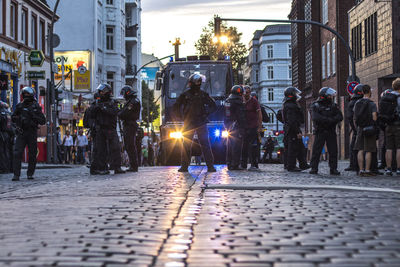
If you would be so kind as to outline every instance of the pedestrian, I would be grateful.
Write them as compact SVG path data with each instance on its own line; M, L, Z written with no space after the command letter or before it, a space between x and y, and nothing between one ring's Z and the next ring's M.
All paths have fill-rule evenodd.
M79 164L85 164L86 161L85 156L86 146L88 145L88 141L87 137L83 134L83 130L81 129L80 128L79 133L75 141L75 147L77 151L77 158L76 162Z
M13 157L13 150L15 131L11 118L11 112L9 111L9 107L7 103L0 101L0 173L9 173L13 171L12 167Z
M225 111L224 126L228 133L227 139L226 152L226 162L228 170L245 170L240 165L240 159L243 139L245 131L246 119L245 115L246 109L243 100L242 96L244 91L242 86L236 85L231 88L231 93L225 102Z
M357 101L354 107L354 122L357 128L357 135L355 147L354 149L358 151L358 165L360 170L359 173L360 176L376 176L376 173L372 172L371 171L372 153L376 152L376 144L377 122L377 108L375 103L371 99L371 87L366 84L360 84L356 86L362 87L363 94L363 98Z
M142 144L144 136L144 132L143 128L139 127L137 130L136 139L136 148L137 152L138 166L142 166Z
M269 157L268 162L272 163L272 154L275 148L275 143L271 136L269 136L263 147L264 151L264 156L263 154L262 162L265 163L267 162L267 156Z
M216 103L205 91L201 90L201 87L203 76L196 74L192 74L188 80L189 89L187 90L179 96L174 106L175 114L183 118L184 123L183 128L183 148L181 154L181 167L178 172L188 172L188 166L190 165L192 140L196 132L208 169L208 172L215 172L214 164L214 160L209 139L209 134L207 126L208 116L216 110Z
M304 152L302 140L302 132L301 128L304 123L304 113L298 102L301 98L301 91L294 87L287 87L284 92L284 99L283 108L280 113L280 119L284 124L284 167L290 172L298 172L310 168L306 161L306 155ZM296 158L299 162L299 167L296 167Z
M70 131L68 130L67 129L66 134L63 138L63 140L62 144L64 148L64 160L65 164L69 164L72 163L72 154L73 142L73 138L70 134Z
M95 108L97 103L100 99L100 96L98 92L96 92L93 97L94 97L93 100L90 105L85 111L83 121L83 126L88 129L90 133L88 142L89 146L89 151L90 151L89 155L90 161L89 159L90 174L94 175L95 174L103 172L105 173L105 171L100 171L98 166L94 165L97 163L94 160L94 155L98 154L97 153L96 140L96 119Z
M354 123L354 109L355 103L359 100L363 98L363 95L362 86L356 86L353 91L353 94L348 104L347 109L346 115L348 123L349 123L351 136L350 149L350 162L349 166L344 170L347 171L354 171L358 172L359 170L358 165L358 161L357 157L358 151L354 149L357 136L357 128Z
M56 141L57 157L57 161L58 163L62 163L63 161L63 154L64 156L63 149L64 149L62 143L63 143L62 141L60 127L57 127L56 130Z
M26 146L28 147L28 158L29 156L27 175L28 179L32 180L36 168L37 148L37 135L38 125L44 125L46 121L45 117L40 106L35 99L35 90L31 87L24 87L21 91L23 101L17 104L12 116L12 121L17 125L17 132L13 158L13 168L14 174L13 181L17 181L20 179L21 169L21 159Z
M320 88L318 100L311 105L311 113L314 129L314 141L312 150L311 167L310 174L318 174L318 167L321 153L326 143L329 159L330 175L340 175L340 173L337 169L338 160L337 156L338 152L336 130L338 123L343 120L343 116L337 105L334 101L336 94L336 90L328 87Z
M143 146L142 151L142 166L148 166L148 151L147 146Z
M129 158L129 168L126 170L132 172L137 172L139 164L138 161L138 157L136 140L136 136L138 127L137 120L139 119L141 107L140 102L137 96L137 91L130 86L126 84L121 90L121 94L124 98L126 102L125 104L118 114L119 117L122 122L123 126L123 130L124 146Z
M384 119L387 125L385 130L386 144L386 169L385 174L391 176L392 174L392 168L393 152L396 156L396 174L400 176L400 110L400 78L398 78L393 81L392 86L392 90L386 92L385 97L381 97L380 110L379 108L380 117ZM382 102L385 98L392 101L386 101L387 103ZM387 107L383 107L384 104Z
M97 170L92 171L92 174L98 174L103 175L109 173L107 163L109 158L110 167L114 172L116 174L125 173L125 171L121 169L121 154L120 143L116 129L117 123L117 118L119 110L117 102L112 99L112 89L110 85L103 83L98 86L97 88L100 98L95 104L93 111L95 115L96 135L95 141L96 151L94 158L94 163Z
M262 116L261 109L259 103L255 97L251 97L251 88L248 86L244 86L244 98L246 113L246 123L242 151L241 167L247 170L247 165L250 158L250 165L249 171L259 171L258 165L259 153L259 133L262 129Z

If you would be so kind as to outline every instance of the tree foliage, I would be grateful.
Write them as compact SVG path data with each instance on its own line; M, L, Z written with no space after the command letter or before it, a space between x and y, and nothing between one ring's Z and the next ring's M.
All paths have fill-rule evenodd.
M226 44L217 43L213 42L214 32L214 19L212 19L207 26L203 28L202 33L199 38L195 44L195 47L199 55L209 55L213 60L217 60L219 53L230 56L234 69L237 70L245 63L246 57L248 51L245 45L241 41L242 33L238 32L237 28L232 26L228 26L226 22L221 22L221 35L227 36L230 41Z
M159 105L155 103L154 95L154 91L149 89L149 88L147 84L143 79L142 84L142 119L145 124L148 120L150 124L151 123L159 117ZM148 117L148 109L149 111L149 120Z

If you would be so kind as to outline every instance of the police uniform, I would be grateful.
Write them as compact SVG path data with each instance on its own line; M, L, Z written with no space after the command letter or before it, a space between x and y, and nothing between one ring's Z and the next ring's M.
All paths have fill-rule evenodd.
M226 163L229 170L236 170L243 169L239 167L240 161L242 141L246 122L245 114L246 110L241 94L243 93L243 89L239 86L234 86L231 91L232 92L225 102L225 117L224 121L225 127L228 131L229 135L227 139L227 146Z
M35 171L37 152L37 135L38 125L44 125L46 121L41 108L34 98L34 89L25 87L22 91L22 94L24 98L23 102L18 103L12 115L12 121L17 125L17 133L14 151L13 160L14 180L19 180L21 169L21 161L24 150L27 145L28 148L28 158L29 156L27 175L29 179L33 179L33 175ZM24 96L25 90L29 90L30 92L29 98Z
M326 90L328 92L331 90L332 97L336 95L336 91L331 88L322 88L320 91L320 96L318 100L311 105L311 112L314 128L314 141L312 151L311 166L312 170L309 172L315 175L318 171L318 167L321 153L324 146L326 144L329 155L329 161L330 173L336 175L340 174L337 170L337 160L338 162L337 154L338 154L336 130L337 124L343 120L343 116L337 105L328 99L328 98L322 90Z
M179 114L183 114L184 123L183 132L183 149L181 155L181 168L178 170L182 172L187 172L187 169L190 163L191 153L191 145L194 134L197 133L200 145L209 171L211 172L215 171L214 165L214 160L209 139L209 134L207 126L208 119L208 115L212 113L216 110L216 103L208 94L200 89L202 79L200 75L196 74L192 74L189 78L190 89L189 89L179 96L174 106L174 110Z
M123 124L123 132L125 149L129 157L130 167L127 171L138 171L138 161L136 145L136 134L138 126L136 121L139 119L141 106L139 100L136 95L130 86L125 89L133 95L129 96L128 93L123 93L125 92L124 87L121 92L124 96L127 101L123 107L118 114Z
M105 95L100 94L100 99L96 101L95 107L93 109L95 116L95 122L96 130L94 163L96 168L100 173L97 174L106 174L103 172L107 172L107 159L109 159L110 167L116 173L122 173L126 172L121 169L121 154L119 138L116 129L117 121L117 117L119 110L117 102L111 99L111 94ZM102 84L98 87L98 91L107 90L111 93L111 87L107 84Z
M7 173L12 172L13 150L14 129L11 120L11 114L8 109L8 105L5 103L0 101L0 173Z

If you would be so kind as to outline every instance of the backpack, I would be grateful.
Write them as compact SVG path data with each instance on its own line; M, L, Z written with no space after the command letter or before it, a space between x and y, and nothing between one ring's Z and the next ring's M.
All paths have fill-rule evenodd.
M90 107L86 109L84 113L83 120L83 124L84 128L90 128L92 127L92 123L93 121L91 117L91 112L92 108Z
M379 117L381 121L387 124L391 124L395 121L399 119L399 115L397 111L397 101L398 95L388 92L390 93L385 93L382 97L379 103Z
M276 117L279 122L284 123L283 114L283 113L282 109L279 109L277 113Z
M266 123L270 122L270 119L265 109L262 105L260 105L262 116L262 122Z
M372 117L372 113L369 109L369 103L372 101L364 98L357 101L354 107L354 118L356 126L363 128L367 126L371 126L373 121Z

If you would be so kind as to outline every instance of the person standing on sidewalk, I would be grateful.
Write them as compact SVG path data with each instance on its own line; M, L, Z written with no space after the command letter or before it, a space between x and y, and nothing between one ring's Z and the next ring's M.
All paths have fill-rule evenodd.
M77 150L77 158L76 163L79 164L85 164L85 153L86 147L88 144L88 140L86 136L84 135L83 134L83 130L81 129L80 128L79 133L75 141L75 146Z
M340 173L337 169L338 161L337 155L338 151L336 129L338 124L344 119L342 113L334 101L336 94L336 90L328 87L325 87L319 90L319 99L311 105L311 112L314 128L314 141L312 151L311 168L310 174L318 174L318 167L321 153L325 144L329 154L329 159L330 175L340 175Z
M141 107L139 99L137 97L137 91L130 86L126 85L121 89L121 93L126 101L125 105L123 107L119 112L118 115L123 124L123 128L124 148L128 154L129 160L129 169L126 171L133 172L137 172L139 164L138 163L138 156L136 144L136 136L138 127L137 120L139 119Z
M68 164L72 163L72 152L73 142L73 138L70 134L70 131L68 130L67 129L66 134L63 138L63 142L62 142L64 149L64 160L66 164Z
M366 84L362 84L361 86L364 96L363 98L357 101L354 107L354 121L357 128L357 134L356 143L354 149L358 151L358 165L360 170L359 173L360 176L376 176L375 172L371 172L372 153L376 152L377 114L377 108L375 103L371 99L371 87Z
M33 179L34 172L35 172L37 156L37 135L38 125L45 125L46 120L41 108L35 98L35 90L31 87L24 87L21 91L23 101L17 104L12 116L12 121L17 125L17 133L15 146L14 150L13 161L14 178L13 176L12 181L17 181L20 179L21 169L21 159L26 146L28 147L28 154L29 160L27 173L28 179Z
M251 167L247 170L252 171L259 171L258 165L259 153L259 132L262 128L262 117L261 108L259 103L256 98L251 96L251 90L249 86L244 86L245 90L244 95L244 99L246 111L246 119L247 123L246 125L243 143L242 152L241 166L243 169L247 169L248 158L250 161Z
M386 169L385 174L391 176L392 174L392 164L393 154L397 155L396 156L397 168L396 174L400 176L400 96L400 78L398 78L393 81L392 86L392 91L386 93L392 95L393 101L391 113L391 120L387 122L387 125L385 129L386 147ZM382 116L383 110L380 104L380 116Z

